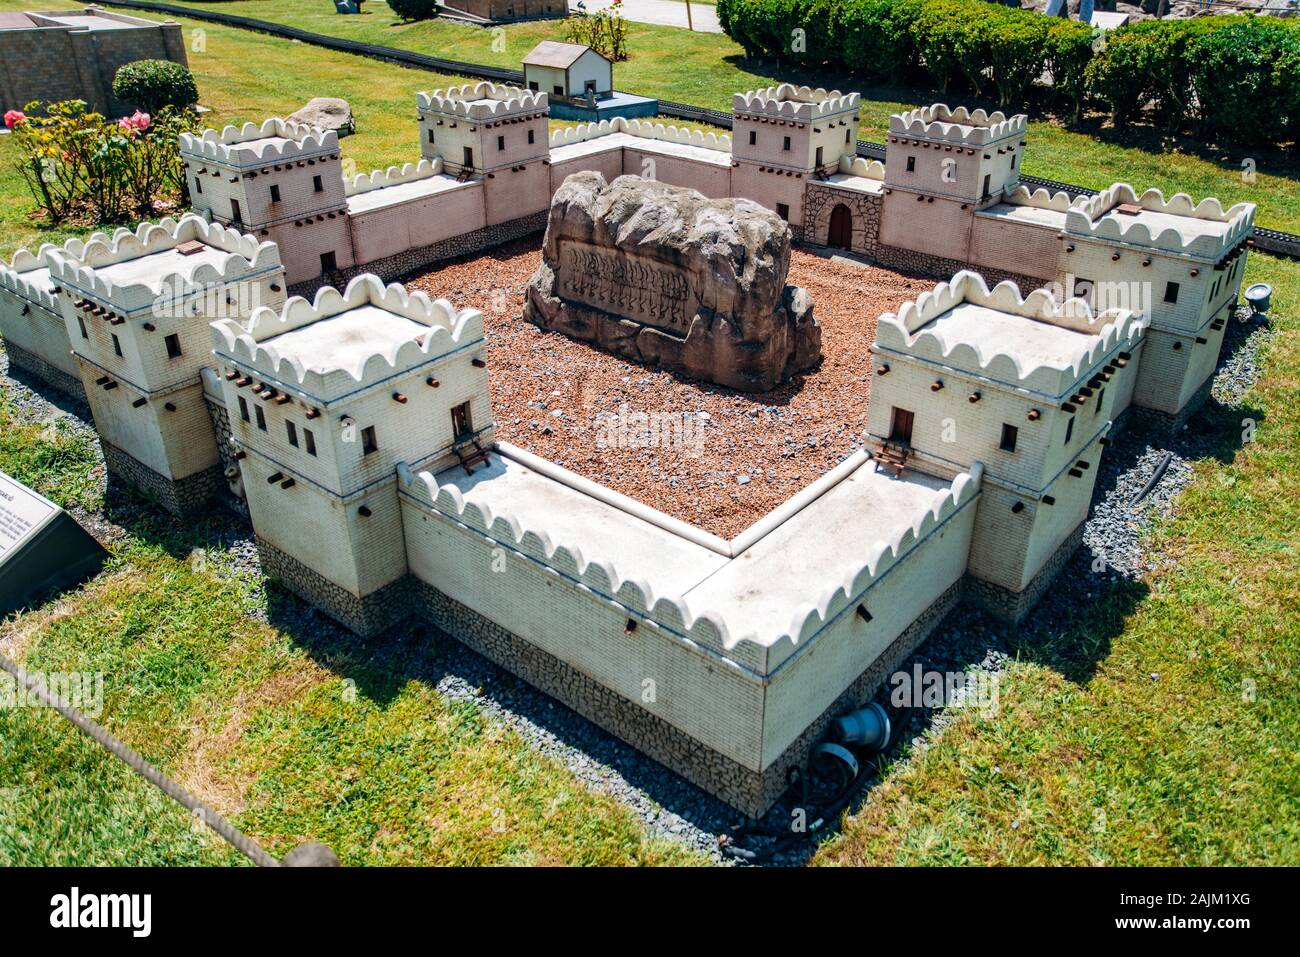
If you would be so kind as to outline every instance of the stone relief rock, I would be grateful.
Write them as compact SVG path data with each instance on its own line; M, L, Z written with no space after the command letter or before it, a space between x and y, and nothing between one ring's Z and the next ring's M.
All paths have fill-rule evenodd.
M813 316L813 301L803 289L785 285L790 259L791 232L785 221L758 204L744 199L709 199L693 190L626 175L608 183L599 172L585 171L568 177L552 199L541 265L529 283L524 318L539 326L592 342L621 356L745 391L768 391L793 375L816 366L821 360L821 331Z

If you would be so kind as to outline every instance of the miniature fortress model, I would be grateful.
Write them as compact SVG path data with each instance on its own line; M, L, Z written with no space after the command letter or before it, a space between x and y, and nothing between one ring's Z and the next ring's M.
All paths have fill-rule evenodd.
M164 59L187 65L185 43L180 23L170 20L160 22L128 16L90 5L81 10L69 9L47 12L0 12L0 114L10 109L21 109L33 101L85 100L89 109L114 116L129 112L140 104L119 102L112 94L112 83L118 69L125 64L146 59Z
M546 95L480 85L420 97L421 164L342 181L334 135L275 121L182 139L197 215L19 255L0 272L0 323L13 365L88 396L111 473L182 515L199 508L224 472L246 501L266 572L361 635L417 613L746 813L760 814L777 799L833 717L862 703L962 597L1012 621L1024 617L1079 542L1107 435L1130 409L1177 424L1204 399L1241 281L1255 207L1136 192L1124 184L1075 202L1017 186L1026 119L936 106L893 117L885 166L852 156L857 96L783 87L736 97L735 140L624 121L546 135ZM951 278L880 320L870 368L869 449L857 452L731 541L708 534L494 438L482 317L359 272L392 276L543 228L551 198L570 175L587 169L609 180L631 172L716 197L747 197L777 213L804 242L844 246L880 263ZM353 275L346 288L282 302L286 281L308 290ZM1151 290L1122 305L1116 291Z

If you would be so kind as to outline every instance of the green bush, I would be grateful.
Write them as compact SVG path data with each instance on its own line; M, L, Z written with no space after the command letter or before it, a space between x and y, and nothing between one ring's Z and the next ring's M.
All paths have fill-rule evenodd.
M386 0L396 16L403 20L411 21L429 19L437 16L437 7L436 0Z
M112 86L114 98L153 114L165 107L185 108L197 104L199 93L193 74L187 67L169 60L141 60L124 64L115 74Z
M830 35L838 56L832 60L849 72L875 80L900 78L917 70L917 52L909 28L918 15L923 0L831 0Z

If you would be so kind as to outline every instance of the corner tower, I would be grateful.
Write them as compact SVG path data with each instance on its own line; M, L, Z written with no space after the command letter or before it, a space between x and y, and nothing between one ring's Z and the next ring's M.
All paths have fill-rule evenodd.
M433 301L367 274L355 278L342 293L330 286L319 290L313 303L295 296L279 312L258 309L247 323L213 322L212 336L244 489L264 568L269 575L363 636L376 633L407 614L401 595L407 568L397 489L399 466L436 471L460 463L471 469L484 458L493 441L482 314L475 310L456 311L446 300Z

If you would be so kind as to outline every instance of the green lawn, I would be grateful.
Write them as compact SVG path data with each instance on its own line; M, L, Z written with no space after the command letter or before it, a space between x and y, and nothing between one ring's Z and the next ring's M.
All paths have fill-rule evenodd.
M1149 593L1131 610L1103 603L1048 647L1025 647L1003 682L996 715L961 712L924 750L893 765L866 804L819 853L816 863L1300 863L1300 561L1297 553L1300 404L1300 265L1254 254L1246 279L1274 284L1275 326L1258 383L1238 414L1259 422L1254 443L1199 463L1197 479L1153 542L1178 562L1148 577ZM274 600L201 525L181 533L163 522L133 526L95 582L0 626L0 648L36 670L92 671L106 674L104 723L278 854L309 838L328 842L350 863L666 863L698 860L680 847L650 840L623 806L592 793L504 725L431 689L440 649L415 635L396 647L352 640L305 645L249 615ZM108 760L51 712L0 710L0 863L223 863L237 859L156 792ZM413 94L451 80L248 33L206 26L207 52L191 54L204 101L222 122L287 112L315 94L344 95L356 109L360 133L343 141L344 154L363 169L416 156ZM1030 139L1030 172L1099 186L1119 178L1259 201L1261 222L1300 229L1300 188L1293 179L1263 177L1245 194L1227 166L1098 140L1039 122ZM68 427L29 421L0 396L0 467L72 508L99 510L99 459L96 445ZM716 58L722 39L647 28L636 60L620 69L621 86L656 93L677 82L648 44L711 44L696 59L671 56L680 73L722 90L738 88L742 70ZM482 31L439 23L392 28L377 5L366 17L297 13L310 28L362 31L462 59L490 59ZM0 136L0 249L56 237L35 228ZM556 24L508 27L506 63ZM221 6L288 20L297 4L263 0ZM1052 664L1074 652L1099 658L1096 670L1080 677ZM873 134L892 103L875 99L863 110ZM723 93L673 96L725 107ZM0 0L0 11L31 5Z
M1204 148L1195 149L1141 126L1114 131L1094 117L1086 120L1082 131L1067 130L1051 117L1032 115L1024 173L1101 189L1120 179L1143 189L1156 186L1168 194L1182 190L1196 197L1218 196L1226 205L1244 200L1259 204L1259 224L1300 233L1300 159L1281 151ZM864 96L861 137L882 142L890 113L944 98L937 92L888 86L863 86L844 76L809 73L745 59L743 49L723 35L688 32L682 29L633 23L631 28L631 59L615 65L615 86L630 92L729 111L733 93L784 81L860 90ZM436 20L402 25L383 2L367 3L364 14L340 17L325 0L236 0L218 5L190 3L186 5L282 23L310 31L472 62L518 68L524 55L541 39L563 39L564 28L561 21L536 21L490 30ZM1244 182L1242 162L1248 159L1254 162L1254 182ZM970 106L994 106L962 97ZM322 83L318 94L331 92Z

